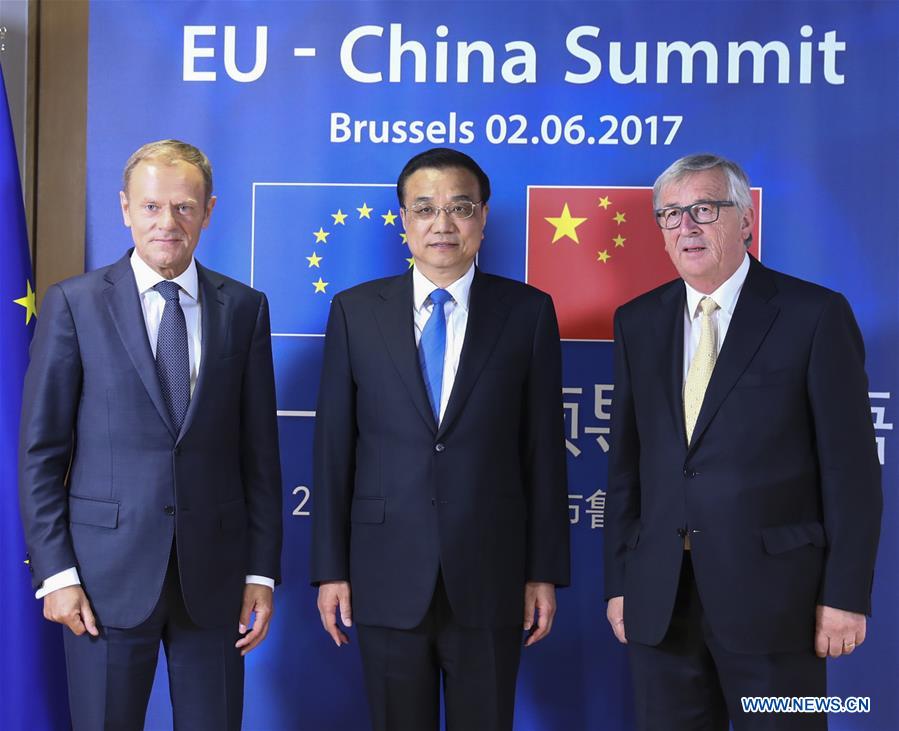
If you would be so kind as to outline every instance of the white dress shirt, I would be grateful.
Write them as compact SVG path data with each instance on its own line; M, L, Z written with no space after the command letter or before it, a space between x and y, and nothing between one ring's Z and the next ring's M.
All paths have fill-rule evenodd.
M750 267L749 256L745 254L741 265L722 285L709 295L699 292L686 283L686 304L684 312L684 354L683 383L685 384L691 362L699 344L701 329L699 304L702 298L709 296L720 306L711 316L717 335L716 344L719 355L723 345L738 299Z
M467 327L471 283L474 277L475 268L473 262L468 271L445 289L453 298L444 305L447 321L447 334L438 424L442 420L451 394L458 367ZM440 288L429 280L414 266L413 271L413 309L415 342L418 347L422 332L432 312L434 306L428 298L433 290Z
M193 396L198 376L201 356L202 324L198 277L195 259L192 258L186 270L172 280L180 286L179 301L184 314L187 328L190 377L190 392ZM140 300L150 346L154 359L156 354L158 332L166 300L153 287L165 279L142 260L135 248L130 259ZM34 596L39 599L56 590L81 583L75 566L46 578ZM268 577L248 575L245 582L259 584L274 588L274 580Z

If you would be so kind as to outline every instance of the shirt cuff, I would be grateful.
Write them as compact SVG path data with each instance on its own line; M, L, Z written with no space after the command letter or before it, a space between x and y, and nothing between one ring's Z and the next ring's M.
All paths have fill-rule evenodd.
M72 567L46 578L35 594L35 599L41 599L50 593L59 589L67 587L81 584L76 567Z
M266 586L274 591L275 583L273 579L268 577L256 575L247 575L245 579L245 584L256 584Z

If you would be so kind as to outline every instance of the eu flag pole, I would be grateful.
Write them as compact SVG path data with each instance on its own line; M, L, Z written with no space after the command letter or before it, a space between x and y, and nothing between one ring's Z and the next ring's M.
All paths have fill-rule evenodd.
M23 380L28 360L28 350L36 319L35 300L17 159L4 81L0 72L0 586L3 592L4 638L0 647L0 728L10 731L70 729L61 628L43 619L41 603L35 599L26 562L25 547L18 510L17 487L17 444Z

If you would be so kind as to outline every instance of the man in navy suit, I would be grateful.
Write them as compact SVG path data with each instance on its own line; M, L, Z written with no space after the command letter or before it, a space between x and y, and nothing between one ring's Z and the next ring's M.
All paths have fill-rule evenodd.
M259 292L201 266L192 256L214 209L211 165L201 150L180 141L165 140L144 145L127 161L120 201L124 224L130 228L135 247L116 263L51 286L44 300L25 381L20 440L20 503L34 584L48 620L64 624L72 720L76 729L142 729L161 639L166 649L175 727L188 729L240 729L242 711L243 657L265 638L273 610L273 588L280 575L281 487L269 321L266 298Z
M736 729L823 729L825 714L768 714L743 712L742 696L826 696L825 658L852 653L865 639L882 506L880 475L867 391L862 338L846 299L836 292L768 269L747 254L754 218L747 176L736 163L711 155L693 155L674 162L654 184L654 208L668 251L680 278L621 306L615 317L615 388L605 534L605 577L608 619L618 640L629 645L639 729L727 729L729 719Z
M323 625L338 646L349 640L336 621L357 624L373 728L416 731L439 728L440 685L444 686L447 729L463 731L511 729L523 624L530 646L549 634L556 606L555 587L569 583L569 552L559 333L551 298L530 286L481 272L474 264L487 220L490 181L475 161L463 153L438 147L411 158L398 178L397 191L414 267L404 275L363 284L336 296L330 311L317 415L315 448L312 571Z

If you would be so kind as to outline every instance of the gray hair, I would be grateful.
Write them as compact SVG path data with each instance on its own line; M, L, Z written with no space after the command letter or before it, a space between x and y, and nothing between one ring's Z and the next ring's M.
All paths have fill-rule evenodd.
M213 190L213 179L211 163L205 154L195 146L178 140L169 139L151 142L142 146L131 155L126 163L123 173L123 190L127 196L131 174L138 164L147 160L158 160L167 164L183 161L198 168L203 177L204 181L206 204L210 200Z
M676 182L693 173L718 168L724 173L727 184L727 195L738 207L742 211L752 207L752 201L748 177L743 169L736 163L720 156L705 153L690 155L680 158L670 165L656 180L653 187L653 207L657 209L660 205L660 192L663 187L671 183Z

